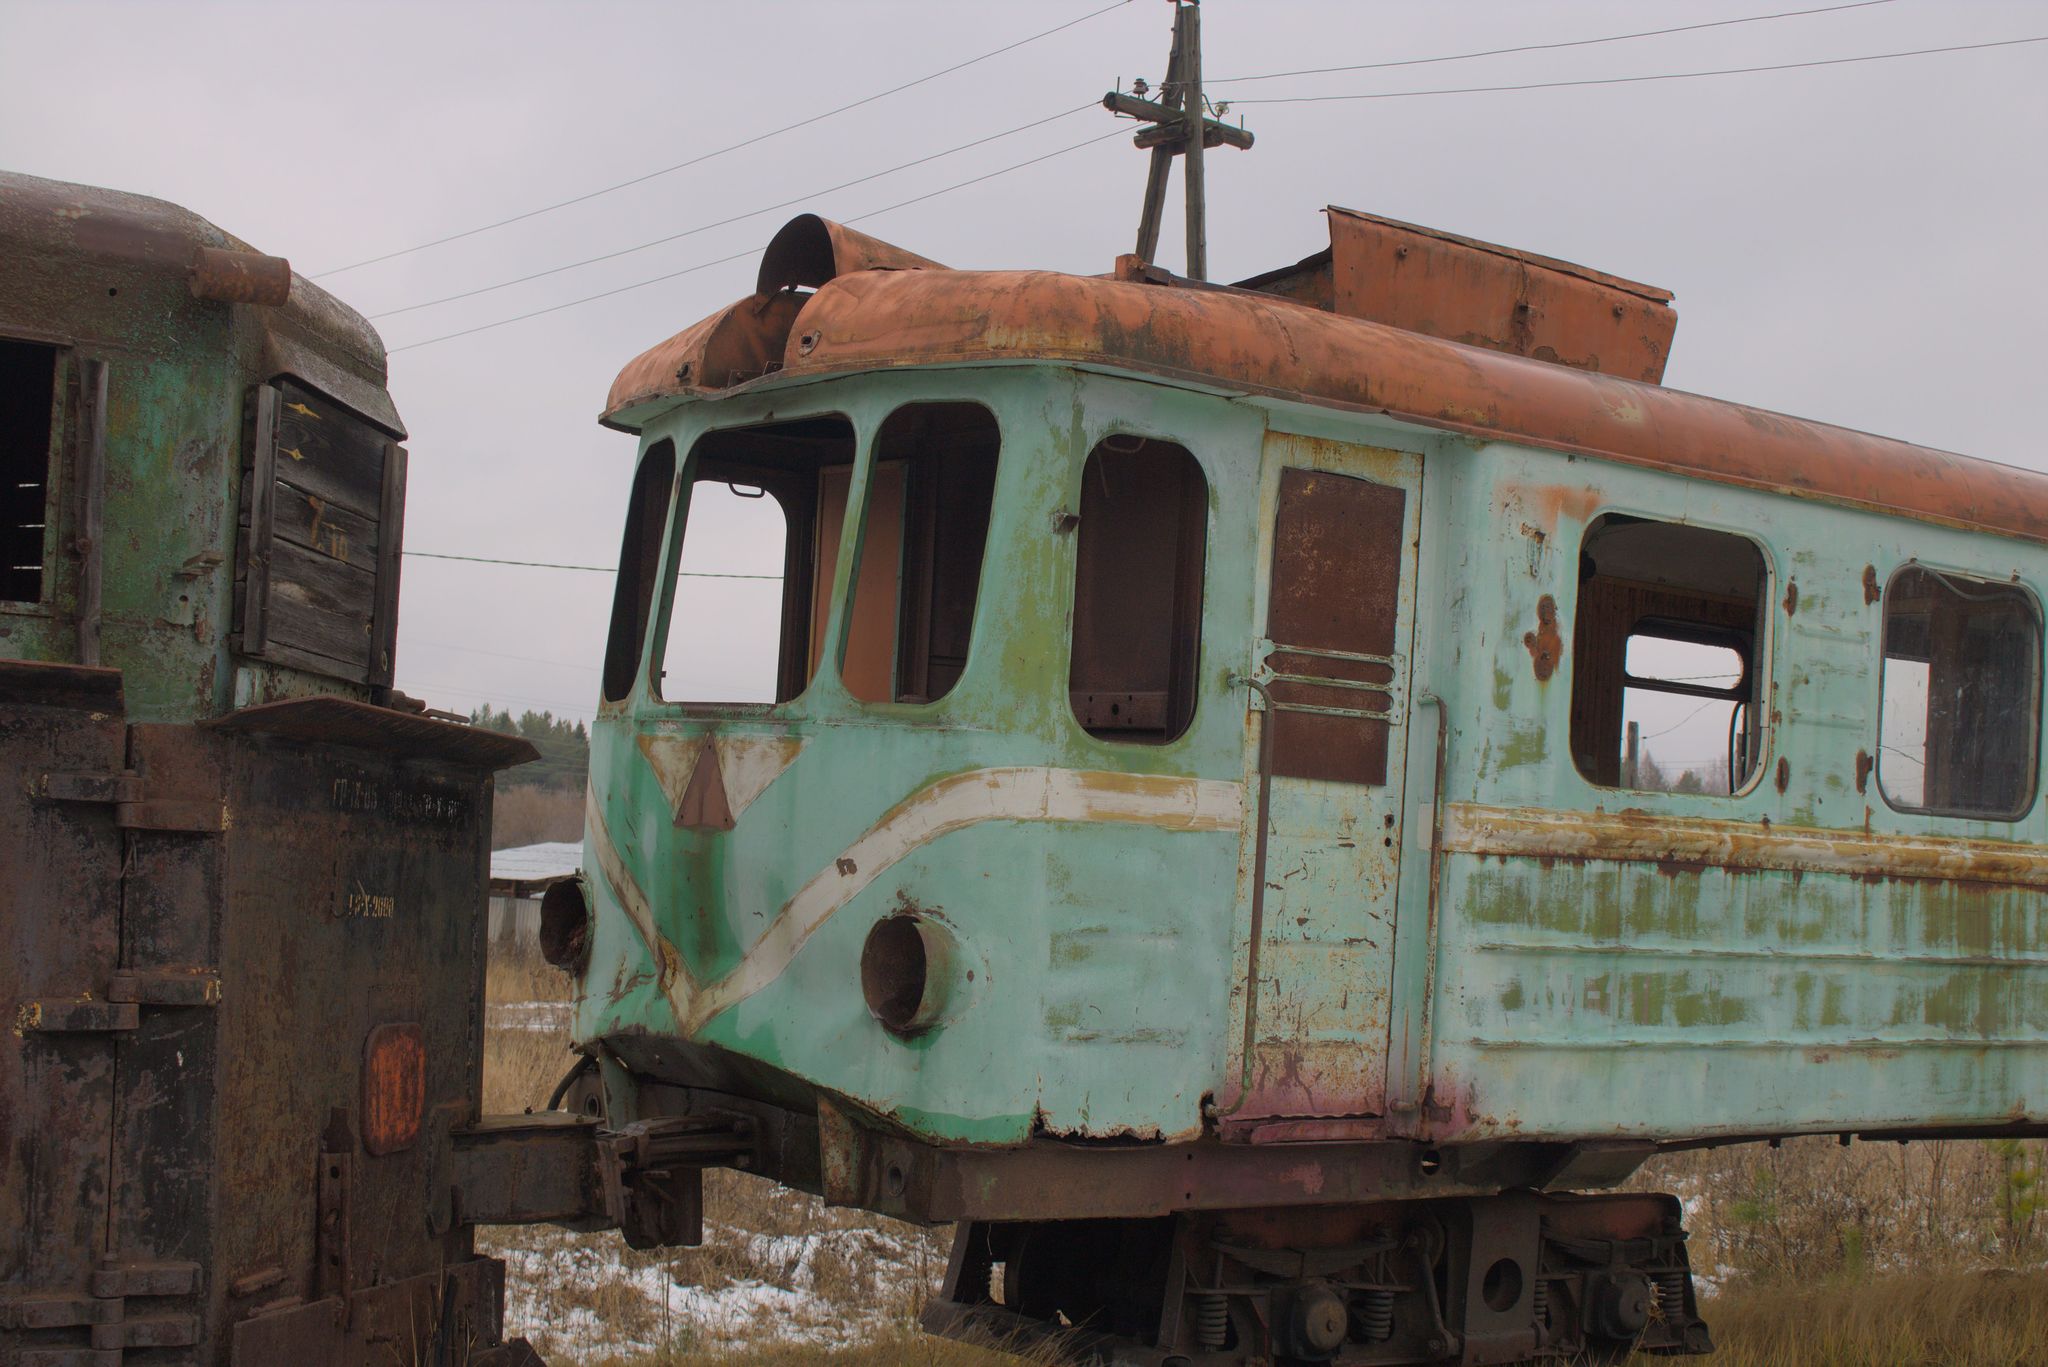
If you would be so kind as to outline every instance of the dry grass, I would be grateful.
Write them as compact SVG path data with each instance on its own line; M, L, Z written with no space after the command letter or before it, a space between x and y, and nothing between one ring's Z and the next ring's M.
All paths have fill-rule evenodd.
M1707 1367L2035 1367L2048 1360L2048 1274L1977 1271L1744 1287L1716 1297L1702 1309L1718 1345L1713 1355L1683 1361ZM1641 1367L1674 1359L1644 1359Z
M1685 1202L1706 1317L1720 1347L1702 1367L2012 1367L2048 1362L2048 1218L2039 1217L2042 1144L1962 1142L1839 1145L1827 1138L1672 1155L1647 1166L1631 1186L1677 1192ZM943 1270L950 1235L841 1209L742 1174L715 1171L706 1176L707 1239L703 1248L632 1252L613 1233L581 1235L550 1229L487 1231L479 1244L507 1261L511 1327L529 1335L554 1367L796 1367L1015 1367L1021 1359L995 1348L930 1340L914 1327ZM489 980L484 1101L493 1112L537 1107L574 1060L567 1048L566 979L530 951L495 956Z
M1829 1137L1788 1140L1779 1148L1756 1144L1667 1156L1648 1165L1630 1185L1639 1189L1673 1191L1685 1200L1693 1266L1717 1284L1791 1284L1892 1273L1958 1271L2037 1265L2048 1248L2048 1221L2039 1214L2044 1147L2035 1141L1949 1141L1839 1145Z

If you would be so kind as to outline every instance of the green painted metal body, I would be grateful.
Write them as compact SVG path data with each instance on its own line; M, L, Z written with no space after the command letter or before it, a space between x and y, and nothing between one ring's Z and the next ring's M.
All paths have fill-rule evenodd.
M872 434L899 404L972 399L995 412L1004 438L972 650L958 688L929 707L856 702L827 665L795 701L756 708L667 705L650 696L685 508L675 506L638 686L594 726L587 870L596 916L575 1028L580 1041L651 1035L662 1080L748 1091L802 1109L821 1092L941 1145L1015 1145L1037 1136L1418 1139L1688 1139L1817 1131L1994 1131L2048 1120L2048 960L2040 889L1892 875L1883 851L1889 837L2041 844L2039 808L2010 824L1900 813L1860 785L1859 751L1875 752L1879 608L1862 586L1914 558L1985 578L2042 583L2048 554L2029 544L1579 456L1446 434L1377 416L1058 365L913 367L811 381L767 379L721 397L679 400L644 420L643 447L671 438L681 459L705 430L836 412L856 428L861 488ZM1734 531L1755 539L1769 562L1766 750L1755 781L1734 797L1622 791L1588 783L1570 757L1571 652L1541 678L1528 643L1546 596L1569 643L1583 531L1614 511ZM1384 788L1275 779L1257 993L1248 995L1259 768L1257 666L1278 470L1309 464L1394 485L1409 495L1400 613L1406 640ZM1077 506L1083 461L1099 439L1120 433L1176 440L1197 457L1209 482L1208 555L1195 721L1177 742L1144 747L1091 738L1069 712L1066 687L1075 556L1052 513ZM948 927L975 973L938 1027L906 1041L869 1016L859 987L862 942L876 920L910 906ZM681 827L647 757L648 745L691 749L705 737L771 737L796 755L727 832ZM1659 854L1651 837L1597 857L1487 852L1456 833L1498 812L1570 821L1616 815L1665 832L1736 825L1719 862ZM988 770L1155 776L1228 820L1061 819L1057 802L1020 816ZM924 824L877 869L851 859L948 781L989 797L959 824ZM1864 842L1832 870L1793 867L1831 831ZM828 643L840 641L852 567L840 562Z

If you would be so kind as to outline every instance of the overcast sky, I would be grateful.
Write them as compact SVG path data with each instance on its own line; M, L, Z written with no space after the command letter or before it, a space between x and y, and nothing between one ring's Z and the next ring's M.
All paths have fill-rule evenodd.
M2048 111L2048 43L1860 64L1681 81L1345 102L1237 105L1258 146L1210 155L1211 275L1227 281L1300 258L1327 243L1320 207L1341 203L1580 262L1675 290L1681 320L1667 383L2021 465L2048 467L2035 417L2048 297L2040 256ZM311 275L646 174L863 97L1103 8L1108 0L603 4L57 4L0 0L0 166L169 198ZM631 356L750 289L759 245L800 208L844 220L1112 131L1111 116L1092 109L857 187L829 186L1090 102L1120 79L1161 76L1172 14L1165 0L1130 0L1059 33L837 117L519 224L320 280L370 316L790 201L797 202L657 247L463 301L375 319L392 349L391 389L411 431L409 549L594 565L614 559L635 443L594 423L613 374ZM1891 0L1825 13L1593 46L1212 87L1218 99L1428 90L1757 66L2048 35L2048 2L2021 0ZM405 568L398 683L439 706L543 707L585 718L593 712L611 576L411 559ZM1455 3L1444 0L1211 0L1203 6L1209 75L1220 78L1588 38L1814 6L1821 0ZM1145 156L1116 137L862 222L862 228L955 266L1104 271L1132 240ZM740 259L524 322L406 349L445 334L737 254ZM1181 243L1170 220L1161 258L1178 269Z

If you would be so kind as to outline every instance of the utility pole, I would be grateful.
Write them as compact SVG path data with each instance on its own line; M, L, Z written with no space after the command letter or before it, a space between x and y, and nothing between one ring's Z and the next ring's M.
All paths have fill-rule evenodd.
M1136 135L1134 145L1152 152L1135 253L1149 264L1156 256L1163 209L1173 157L1186 157L1187 277L1198 280L1207 279L1204 150L1221 144L1247 150L1253 143L1253 134L1208 117L1202 90L1199 0L1173 0L1176 12L1167 72L1154 102L1143 97L1148 93L1141 78L1131 94L1112 90L1102 98L1107 109L1151 124Z

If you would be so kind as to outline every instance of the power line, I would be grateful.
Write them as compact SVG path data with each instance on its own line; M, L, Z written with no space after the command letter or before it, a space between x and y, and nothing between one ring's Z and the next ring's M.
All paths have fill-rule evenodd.
M314 274L309 278L322 279L477 235L625 189L829 119L997 57L1086 22L1127 4L1131 0L1117 1L1063 23L877 93L685 160L617 183L455 233Z
M1280 72L1230 78L1205 78L1205 85L1256 82L1291 77L1436 64L1497 56L1607 44L1644 38L1864 8L1892 3L1896 0L1856 0L1850 3L1698 23L1601 37L1524 45L1456 54Z
M757 246L661 275L572 300L388 349L388 354L395 354L554 313L663 282L756 254L764 248ZM1113 138L1124 137L1129 130L1120 127L1101 135L877 209L843 219L843 223L857 223L992 179Z
M1099 108L1099 101L1092 101L1024 124L850 180L634 245L492 284L368 315L373 319L381 319L482 295L590 265L630 255L862 184L1072 116L1080 112Z
M406 550L401 553L408 557L414 557L494 565L605 573L616 573L616 566L598 566L505 559ZM785 576L779 575L678 571L679 577L746 580L766 580L781 581Z
M2009 47L2048 42L2048 35L1978 43L1758 66L1635 76L1474 87L1295 97L1262 97L1232 101L1233 105L1289 104L1390 99L1616 85L1817 68L1921 56Z
M1722 699L1710 699L1694 709L1677 722L1654 733L1639 736L1637 740L1641 743L1667 735L1681 728L1715 704L1729 701Z

